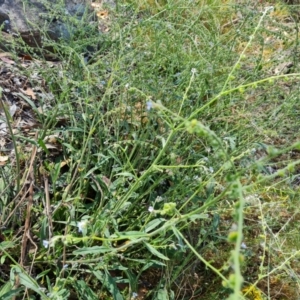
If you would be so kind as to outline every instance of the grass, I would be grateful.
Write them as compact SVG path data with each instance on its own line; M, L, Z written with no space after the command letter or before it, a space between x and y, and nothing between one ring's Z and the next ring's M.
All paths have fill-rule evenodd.
M13 157L1 170L0 186L1 202L1 268L0 299L152 299L299 299L299 242L297 221L299 217L299 151L298 128L299 108L298 24L291 7L275 2L273 9L245 2L216 1L175 1L118 1L117 9L109 9L109 31L105 35L82 25L68 41L48 42L61 62L49 65L40 60L21 71L33 82L32 74L36 71L46 84L42 97L30 102L40 126L30 134L21 132L14 135L18 164ZM290 72L276 71L279 63L293 61ZM87 62L85 54L91 46L98 49Z

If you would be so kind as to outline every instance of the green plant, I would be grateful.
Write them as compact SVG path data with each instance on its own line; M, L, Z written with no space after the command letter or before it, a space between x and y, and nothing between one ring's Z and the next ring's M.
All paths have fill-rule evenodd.
M3 299L24 295L28 298L38 295L43 299L67 299L71 297L94 299L141 299L146 294L149 299L260 299L273 296L271 288L280 293L280 286L291 282L287 275L292 273L298 285L297 271L299 251L293 251L292 234L284 241L286 227L293 233L297 229L291 220L298 217L299 212L296 203L299 192L296 182L299 159L299 144L295 132L298 127L298 64L290 74L271 74L269 60L265 56L265 34L276 41L286 34L272 31L276 18L271 8L265 8L261 14L248 6L218 1L199 1L194 5L186 1L176 0L159 3L118 1L117 11L109 11L114 21L107 35L82 27L73 40L52 44L61 63L51 68L38 68L53 95L52 110L43 102L44 110L37 115L42 124L35 139L14 137L17 145L28 142L39 148L34 161L35 192L32 196L35 204L31 211L30 243L32 250L26 254L28 267L17 262L22 244L13 226L11 231L3 231L5 241L0 244L1 262L10 272L6 273L0 291ZM84 56L86 45L99 42L103 42L88 62ZM10 194L1 185L2 209L7 212ZM283 291L292 298L297 298L297 286L292 284ZM270 207L277 212L285 212L284 220L271 213ZM1 223L9 227L12 223L2 217ZM289 39L286 48L295 42ZM12 164L10 173L16 172ZM285 84L291 89L286 93Z

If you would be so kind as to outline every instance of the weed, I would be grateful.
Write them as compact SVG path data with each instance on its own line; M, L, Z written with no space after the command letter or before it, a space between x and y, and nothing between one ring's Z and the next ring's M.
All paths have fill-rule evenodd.
M297 138L298 118L298 65L295 59L287 72L275 72L279 51L298 48L293 36L294 27L282 20L282 14L289 14L284 6L264 7L226 1L118 1L116 8L107 9L112 19L109 32L104 34L88 26L79 27L72 38L58 42L48 41L60 62L48 67L33 66L43 78L52 94L51 105L41 97L36 114L41 124L33 136L14 136L15 148L32 145L31 163L22 165L21 151L18 163L12 159L3 169L0 182L2 239L1 248L1 298L17 297L51 299L281 299L298 297L298 242L296 236L299 211L297 206L298 188L299 142ZM20 225L30 220L30 226L23 232L18 230L10 215L19 200L27 205L27 212L20 215ZM16 183L16 188L5 189L5 183L11 180ZM87 60L85 54L89 45L95 46ZM20 180L18 169L24 170L26 180ZM295 56L296 52L286 52L285 60ZM8 122L13 133L13 121L6 116Z

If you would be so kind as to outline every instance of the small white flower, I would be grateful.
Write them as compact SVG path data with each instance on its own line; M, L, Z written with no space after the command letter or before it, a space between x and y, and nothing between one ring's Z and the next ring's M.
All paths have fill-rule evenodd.
M211 173L215 172L213 171L215 170L211 167L209 167L210 174Z
M155 200L155 202L160 202L164 199L160 196L157 196Z
M50 243L48 242L50 241L44 240L43 241L43 246L46 248L48 248Z
M151 101L147 101L146 106L147 110L151 110L153 107L153 105Z
M130 85L129 84L128 82L126 85L125 83L125 88L128 89Z
M274 11L274 6L269 6L265 7L265 13L269 11L272 11L270 12Z
M83 221L81 221L77 223L78 231L79 232L84 232L82 231L86 228L87 224L87 221L85 220Z
M245 243L243 242L242 241L241 248L243 249L247 249L247 247Z
M191 72L193 75L197 73L197 69L196 68L192 68L191 71Z
M68 268L68 264L65 264L63 267L63 269L67 269Z
M138 294L135 292L133 292L132 295L132 299L134 299L138 297Z
M177 248L175 244L173 242L169 247L174 249L177 250Z
M154 210L155 209L151 206L149 206L148 210L151 214Z

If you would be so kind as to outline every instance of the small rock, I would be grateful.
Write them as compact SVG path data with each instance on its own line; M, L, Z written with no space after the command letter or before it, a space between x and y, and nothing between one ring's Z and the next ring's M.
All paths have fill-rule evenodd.
M281 63L274 68L274 72L273 70L274 75L280 75L287 74L291 71L290 70L293 66L294 65L293 62L289 61L287 62L285 62Z
M2 31L9 32L11 31L11 24L9 16L5 13L1 11L0 12L0 25L2 29Z

